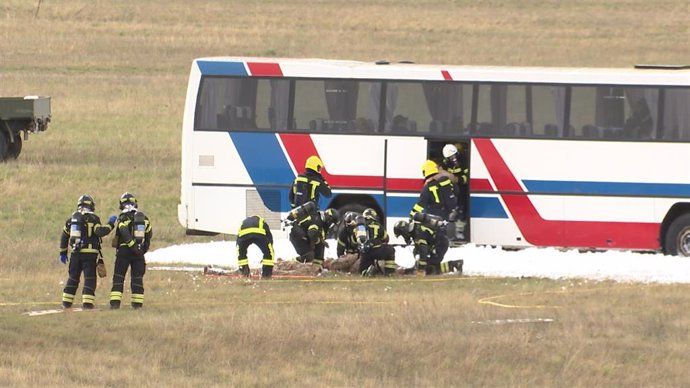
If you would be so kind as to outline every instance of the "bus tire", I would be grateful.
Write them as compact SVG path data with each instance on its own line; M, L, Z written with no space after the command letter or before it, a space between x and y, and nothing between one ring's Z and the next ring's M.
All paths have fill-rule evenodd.
M690 256L690 213L685 213L676 218L670 225L666 233L664 240L664 253L668 255L678 256L682 256L686 257Z

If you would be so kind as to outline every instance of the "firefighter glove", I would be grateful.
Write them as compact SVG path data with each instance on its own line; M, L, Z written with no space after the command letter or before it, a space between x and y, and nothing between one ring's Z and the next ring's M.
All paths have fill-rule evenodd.
M116 219L117 221L117 216L113 215L111 215L108 221L108 225L109 224L112 226L114 226Z
M458 211L455 209L451 211L448 218L450 222L455 222L458 218Z
M61 253L59 257L59 259L61 263L66 265L68 260L67 254Z
M107 276L107 272L103 259L99 258L97 264L96 269L97 273L100 278L103 278Z

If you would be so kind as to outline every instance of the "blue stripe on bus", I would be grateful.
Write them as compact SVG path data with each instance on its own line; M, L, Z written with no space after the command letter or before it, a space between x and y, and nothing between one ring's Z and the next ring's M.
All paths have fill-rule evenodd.
M248 74L245 68L244 63L240 62L229 62L207 61L197 61L197 64L202 75L232 75L247 76Z
M229 132L230 137L253 183L258 186L267 185L292 185L295 177L275 134L266 133ZM288 211L290 207L288 200L288 194L289 188L266 188L258 187L257 190L267 208L273 211ZM279 199L276 199L276 192L279 192Z
M498 198L494 197L476 197L472 196L470 206L471 212L470 214L472 218L490 218L507 219L508 215ZM387 206L387 217L400 217L404 218L409 216L410 211L416 202L418 198L406 196L405 197L395 196L389 196ZM373 195L375 199L383 209L382 195Z
M652 196L690 197L690 185L684 184L642 183L614 182L558 181L529 180L522 180L525 186L529 192L541 192L546 193L569 194L607 195Z
M495 197L478 197L472 196L470 199L470 218L492 218L507 219L508 216L501 202Z

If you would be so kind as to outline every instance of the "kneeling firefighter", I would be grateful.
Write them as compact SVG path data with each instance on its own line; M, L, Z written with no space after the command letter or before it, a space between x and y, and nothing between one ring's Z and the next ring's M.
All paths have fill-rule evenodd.
M123 293L125 277L128 270L131 266L130 280L131 284L131 306L135 309L143 307L144 297L144 290L143 279L146 269L145 254L149 249L152 236L152 226L147 216L139 210L137 200L133 194L126 192L121 197L119 201L121 213L117 220L116 234L112 244L116 249L116 256L110 296L110 309L119 309Z

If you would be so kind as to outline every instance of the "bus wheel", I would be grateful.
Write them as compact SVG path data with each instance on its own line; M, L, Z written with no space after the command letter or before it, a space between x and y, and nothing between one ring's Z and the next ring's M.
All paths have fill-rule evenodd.
M683 256L687 257L690 256L690 213L686 213L676 218L671 224L668 229L665 237L664 246L665 253L669 255L679 256Z

